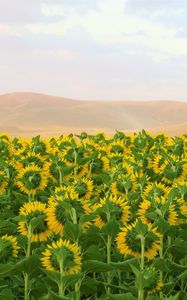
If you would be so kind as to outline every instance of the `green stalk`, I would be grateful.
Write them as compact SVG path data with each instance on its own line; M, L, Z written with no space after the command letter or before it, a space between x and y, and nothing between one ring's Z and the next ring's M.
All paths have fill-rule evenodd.
M110 264L111 262L111 242L112 240L110 235L108 235L107 238L107 264ZM107 284L110 285L111 283L111 275L112 275L110 271L107 273ZM109 285L107 288L107 293L108 295L111 294L111 288Z
M140 270L142 271L144 270L144 266L145 262L144 261L145 245L145 238L142 234L140 237L141 241L141 255L140 266ZM141 287L138 292L138 300L144 300L144 289Z
M74 181L76 181L77 177L77 153L74 149L74 166L75 164L74 171Z
M24 272L24 281L25 285L24 290L24 298L25 300L29 300L30 298L29 292L30 294L29 287L29 274L26 272ZM32 230L30 222L28 226L28 230L27 241L28 239L27 245L26 258L29 258L31 254L31 246Z
M111 251L112 239L111 235L107 235L107 264L110 264L111 262ZM111 283L112 275L110 271L108 272L107 273L107 283L108 285L107 290L107 294L110 295L111 293L111 285L110 287ZM110 212L108 212L107 215L107 222L111 221L110 220Z
M122 280L121 271L119 270L117 271L118 275L118 284L121 288L122 285ZM122 292L122 291L123 290L119 289L119 294L123 293Z
M62 173L60 167L58 168L59 174L59 183L61 186L63 181L62 178Z
M97 291L94 295L94 299L97 300L98 300ZM95 271L93 274L93 278L96 280L97 280Z
M75 283L75 284L76 300L80 300L80 288L81 282L79 279L79 281ZM72 215L71 213L72 220L74 224L77 224L77 214L75 209L73 207L72 210ZM79 244L77 239L76 243L79 248Z
M163 252L163 236L164 238L163 234L160 238L160 249L159 254L161 259L165 258L164 257ZM160 281L163 282L163 271L160 271ZM161 299L163 298L163 294L161 290L159 294Z
M63 297L64 295L64 287L63 278L64 274L63 269L63 254L59 259L58 261L60 270L60 279L59 288L59 292L58 292L60 297Z

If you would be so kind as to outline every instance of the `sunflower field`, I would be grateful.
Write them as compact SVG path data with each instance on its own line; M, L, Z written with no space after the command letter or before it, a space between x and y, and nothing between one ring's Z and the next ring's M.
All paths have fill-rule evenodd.
M106 137L102 132L92 136L84 132L79 135L69 135L44 139L38 136L31 139L13 138L4 133L0 133L0 300L115 300L187 300L187 136L169 137L164 134L152 135L144 131L130 135L118 131L111 137Z

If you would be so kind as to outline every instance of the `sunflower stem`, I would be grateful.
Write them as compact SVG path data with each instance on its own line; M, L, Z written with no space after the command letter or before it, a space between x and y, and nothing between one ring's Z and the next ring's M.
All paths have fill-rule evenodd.
M27 243L26 258L29 258L31 254L31 244L32 232L32 228L30 223L29 222L28 228ZM24 290L24 298L25 300L29 300L30 299L29 290L29 274L26 272L24 272L24 285L25 283Z
M81 282L79 279L78 282L75 283L75 284L76 300L79 300L80 298L80 288ZM74 224L77 224L77 214L75 208L72 208L72 220ZM79 243L77 239L76 243L79 248Z
M107 235L107 264L110 264L111 262L111 249L112 239L111 235ZM111 286L110 288L112 274L111 274L110 270L107 274L107 282L108 286L107 289L107 294L110 295L111 293ZM107 213L107 222L111 221L110 220L110 213Z
M63 179L62 177L62 173L60 167L59 168L59 184L62 185Z
M77 177L77 153L75 149L74 152L74 166L75 164L74 171L74 181L76 181Z
M58 261L60 270L60 276L59 291L59 296L63 297L64 295L64 289L63 278L64 274L63 269L63 256L62 254Z
M159 254L161 259L165 258L164 257L163 252L163 234L160 238L160 249ZM163 271L160 271L160 282L163 282ZM163 294L161 290L159 294L161 299L163 298Z
M140 237L141 241L141 255L140 266L140 270L143 271L144 269L145 260L144 262L145 245L145 238L142 234ZM138 291L138 300L144 300L144 291L143 287L140 287Z

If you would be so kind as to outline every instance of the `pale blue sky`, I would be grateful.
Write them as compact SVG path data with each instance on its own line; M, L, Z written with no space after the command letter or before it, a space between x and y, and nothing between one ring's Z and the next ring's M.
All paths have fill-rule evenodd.
M29 91L80 99L143 99L147 100L164 99L187 100L187 0L42 0L0 0L0 94L15 91Z

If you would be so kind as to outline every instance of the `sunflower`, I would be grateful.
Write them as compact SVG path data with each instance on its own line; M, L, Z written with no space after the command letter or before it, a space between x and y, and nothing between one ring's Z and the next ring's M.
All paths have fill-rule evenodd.
M27 153L21 156L20 161L22 164L22 168L26 167L26 166L34 164L35 165L41 168L45 167L47 162L44 157L40 154L36 154L30 151L27 152Z
M161 279L160 278L160 272L153 267L148 267L147 269L146 267L145 271L144 278L147 277L149 278L149 286L147 287L146 288L148 295L157 293L157 292L161 290L163 286L163 283Z
M96 212L97 214L97 210L101 211L101 214L99 211L98 216L94 221L94 223L97 227L102 228L105 224L107 220L107 219L105 211L106 204L110 206L110 215L113 216L119 221L123 224L127 223L129 221L130 217L130 208L125 199L117 196L118 195L112 195L112 193L109 197L109 199L105 198L101 199L99 203L94 204L92 207L92 212ZM100 209L103 208L103 210Z
M174 198L171 205L173 212L176 212L174 213L178 215L175 218L175 222L171 225L181 224L186 222L187 214L187 203L184 199L176 198L175 200ZM172 216L168 216L170 217L171 220L172 218ZM170 222L172 221L168 222L171 224Z
M156 196L156 198L163 197L167 197L169 193L171 190L171 188L170 187L166 187L164 184L155 182L153 183L151 182L150 181L146 187L143 192L142 197L144 200L151 196L151 197L155 198Z
M5 236L0 237L0 245L3 244L1 247L1 249L0 257L6 258L13 257L17 257L18 255L18 251L20 247L18 245L17 238L14 236L5 234L7 235L3 235ZM4 250L3 252L2 250L3 248Z
M110 164L109 160L106 156L102 156L100 152L97 157L93 159L92 159L90 167L90 172L93 174L100 174L101 171L108 171L110 168Z
M28 144L28 142L24 139L20 137L19 138L15 138L9 145L9 149L11 156L12 154L15 158L15 156L19 156L25 152L27 148Z
M16 184L20 189L23 192L29 195L34 195L36 194L38 190L43 190L46 188L48 180L49 172L33 164L34 165L30 165L19 171L19 172L16 179Z
M68 275L78 273L81 269L81 258L79 249L77 245L66 240L59 239L58 241L54 242L50 245L47 245L46 251L42 252L41 264L42 262L43 267L50 271L53 271L60 272L60 270L63 270L64 275Z
M137 187L137 178L135 174L119 174L115 180L111 185L111 189L112 193L117 195L126 196L130 191L134 191Z
M0 142L3 142L8 144L11 143L11 137L6 133L0 133Z
M34 202L29 202L24 204L20 209L19 214L21 216L26 216L26 221L20 221L18 225L18 231L19 231L21 235L26 236L28 235L28 226L33 218L41 218L40 223L36 225L37 226L33 229L32 236L32 241L34 242L41 241L39 242L45 241L47 240L50 235L51 237L52 232L51 231L47 226L47 217L46 204L42 203L38 201L32 201Z
M5 192L8 185L9 180L8 179L6 172L4 170L0 170L0 194L4 193Z
M48 139L40 139L39 137L38 141L36 138L34 138L30 140L30 149L33 153L38 154L42 154L42 155L45 159L51 152L51 147L50 143Z
M94 187L93 182L91 179L84 178L80 178L82 179L79 179L73 182L73 185L75 190L78 194L79 199L82 199L89 200L93 191Z
M180 157L170 156L170 159L167 160L163 171L163 181L170 184L174 182L179 183L187 178L187 160L181 160L181 158Z
M127 150L124 144L123 140L115 140L117 141L113 141L110 145L109 152L109 154L119 154L123 155L127 154L128 151Z
M65 201L68 202L72 203L72 201L76 201L78 206L81 203L78 202L78 195L76 191L75 191L73 187L59 186L61 187L56 187L56 188L52 196L49 198L48 203L48 207L46 211L47 217L46 219L47 221L48 226L53 232L62 234L63 232L63 228L64 224L68 217L64 206Z
M166 162L164 156L159 154L157 154L153 159L149 161L149 168L153 169L154 173L157 174L163 174L164 170L166 166Z
M117 247L117 248L121 254L126 255L130 255L136 257L141 257L141 242L139 236L139 234L136 229L137 221L136 219L135 222L131 225L125 225L118 234L116 239ZM155 230L157 229L153 228L151 224L148 224L148 229L147 233L145 237L145 249L144 256L149 260L151 260L155 258L160 248L159 233Z
M173 203L171 202L168 206L167 200L168 199L162 196L160 197L150 197L145 199L141 202L138 210L138 214L140 217L143 223L147 224L151 223L153 224L157 219L159 215L163 217L168 221L170 225L176 225L177 223L177 216L178 218L177 212Z

